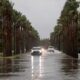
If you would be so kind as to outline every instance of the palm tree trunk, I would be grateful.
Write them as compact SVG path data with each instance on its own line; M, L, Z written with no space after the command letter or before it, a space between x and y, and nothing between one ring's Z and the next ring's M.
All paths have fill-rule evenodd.
M4 46L3 52L4 54L2 55L7 56L12 56L12 10L11 12L12 8L8 8L12 6L8 5L6 6L5 7L5 8L3 12L3 48Z

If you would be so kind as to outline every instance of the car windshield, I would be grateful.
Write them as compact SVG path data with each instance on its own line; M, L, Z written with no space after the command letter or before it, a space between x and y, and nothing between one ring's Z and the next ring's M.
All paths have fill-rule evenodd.
M42 48L38 47L34 47L34 48L31 49L33 50L40 50Z
M53 48L53 46L49 46L49 48Z

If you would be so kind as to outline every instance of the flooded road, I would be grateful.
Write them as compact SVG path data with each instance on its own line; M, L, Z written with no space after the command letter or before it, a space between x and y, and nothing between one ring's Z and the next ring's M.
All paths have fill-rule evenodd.
M80 58L77 60L70 57L57 51L53 52L54 53L50 52L45 52L40 56L32 56L29 54L24 54L20 57L13 59L6 59L2 60L1 58L0 63L0 80L80 80L80 62L79 60Z

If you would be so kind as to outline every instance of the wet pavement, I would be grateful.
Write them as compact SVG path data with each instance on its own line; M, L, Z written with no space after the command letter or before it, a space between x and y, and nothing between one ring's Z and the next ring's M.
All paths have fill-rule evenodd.
M32 56L29 54L24 54L20 57L13 59L3 59L5 60L1 59L0 62L0 80L80 80L80 57L77 61L77 59L74 59L56 50L54 51L56 52L50 52L44 51L42 55L40 56Z

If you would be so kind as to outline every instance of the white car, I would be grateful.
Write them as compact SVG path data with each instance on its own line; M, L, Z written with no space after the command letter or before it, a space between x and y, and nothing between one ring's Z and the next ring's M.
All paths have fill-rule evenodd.
M54 52L54 48L50 46L50 48L49 46L47 51L50 52Z
M31 55L41 55L42 54L42 50L41 47L33 47L31 50Z

